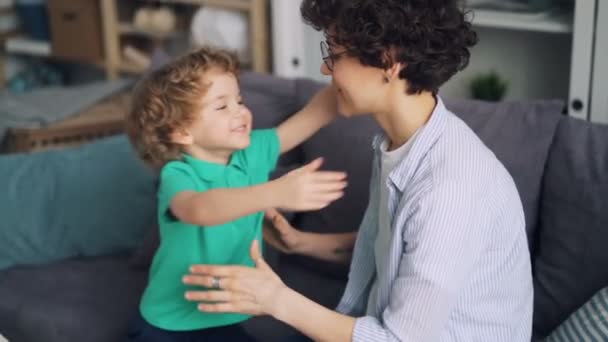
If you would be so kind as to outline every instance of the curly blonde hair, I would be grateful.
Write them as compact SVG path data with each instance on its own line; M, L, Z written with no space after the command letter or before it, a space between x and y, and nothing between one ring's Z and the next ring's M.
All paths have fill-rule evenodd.
M171 134L181 129L185 129L193 123L195 114L200 110L201 99L206 93L210 85L205 80L206 73L212 69L234 74L238 78L239 63L235 55L227 51L205 47L183 56L144 77L134 88L132 107L126 118L126 131L133 146L143 161L154 168L160 169L169 161L181 159L182 146L171 141Z

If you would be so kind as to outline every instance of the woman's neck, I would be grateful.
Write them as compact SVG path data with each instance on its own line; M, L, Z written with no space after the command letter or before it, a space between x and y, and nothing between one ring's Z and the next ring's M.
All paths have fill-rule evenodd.
M397 148L407 142L415 133L420 127L424 126L429 119L437 103L436 97L430 92L424 92L412 95L406 94L404 89L396 88L389 90L387 98L384 108L373 115L389 139L390 140L389 151Z

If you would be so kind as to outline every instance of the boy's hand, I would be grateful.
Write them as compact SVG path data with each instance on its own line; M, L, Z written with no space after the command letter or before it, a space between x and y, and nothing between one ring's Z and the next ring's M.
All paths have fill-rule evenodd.
M274 181L276 185L277 196L277 207L288 210L295 211L308 211L321 209L343 196L343 189L347 186L346 177L346 173L342 172L328 171L318 171L322 163L322 158L317 158L308 164L290 172Z

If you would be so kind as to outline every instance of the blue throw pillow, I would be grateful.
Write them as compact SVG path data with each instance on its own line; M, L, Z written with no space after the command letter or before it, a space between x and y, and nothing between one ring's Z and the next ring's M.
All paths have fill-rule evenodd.
M41 264L76 256L95 256L123 251L134 248L141 240L145 231L155 222L156 192L156 176L138 159L125 136L117 136L88 144L74 149L51 151L30 154L0 155L0 270L14 265Z
M590 341L608 341L608 287L601 290L596 294L585 304L575 312L552 333L546 340L546 342L567 342Z

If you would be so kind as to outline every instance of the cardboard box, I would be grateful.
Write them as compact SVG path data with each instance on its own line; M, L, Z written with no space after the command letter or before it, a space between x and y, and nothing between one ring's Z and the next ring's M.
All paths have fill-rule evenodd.
M101 20L101 14L99 0L49 0L48 5L50 21L52 54L57 57L79 61L96 63L103 61L103 46Z

